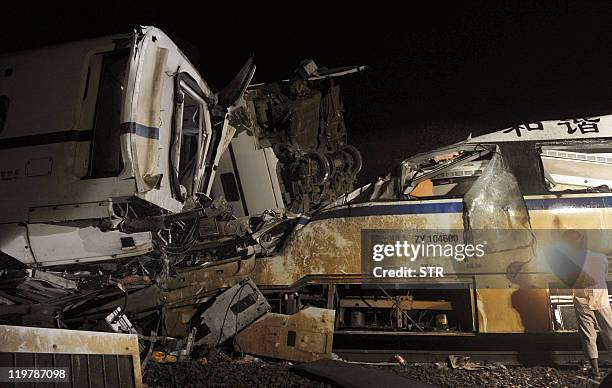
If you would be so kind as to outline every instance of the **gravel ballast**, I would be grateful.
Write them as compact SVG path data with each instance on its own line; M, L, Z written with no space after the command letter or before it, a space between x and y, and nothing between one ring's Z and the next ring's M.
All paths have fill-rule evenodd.
M179 362L175 364L161 364L149 363L143 379L148 387L310 387L335 387L334 384L311 377L299 374L291 370L291 362L267 361L248 356L243 358L217 360L213 362L199 361ZM588 372L578 366L564 367L522 367L493 364L484 369L474 370L454 369L443 363L421 363L415 364L388 366L372 366L364 365L363 368L379 368L424 382L442 387L597 387L598 385L588 379ZM602 376L611 369L601 368Z

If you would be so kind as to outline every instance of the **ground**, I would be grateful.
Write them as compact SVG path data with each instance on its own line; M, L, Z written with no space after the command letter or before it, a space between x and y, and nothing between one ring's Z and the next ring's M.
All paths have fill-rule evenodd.
M214 362L193 361L174 364L149 364L143 379L149 388L160 387L332 387L336 385L298 374L290 369L292 364L287 362L278 362L266 361L246 356L246 358L218 360ZM526 367L504 366L500 364L489 365L487 369L473 370L454 369L443 363L423 363L403 366L362 366L366 368L382 368L407 377L442 387L573 387L597 387L595 383L588 380L588 373L577 366L559 368L543 367ZM605 373L610 369L601 369Z
M542 367L515 367L509 366L505 368L499 367L492 369L487 369L472 371L443 367L433 364L421 364L419 365L409 365L405 367L390 367L394 372L442 387L566 387L570 388L579 387L594 387L598 385L588 380L588 373L577 367L560 368Z

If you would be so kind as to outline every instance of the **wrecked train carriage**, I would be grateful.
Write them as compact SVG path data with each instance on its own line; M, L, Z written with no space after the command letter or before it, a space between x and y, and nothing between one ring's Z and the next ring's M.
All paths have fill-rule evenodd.
M93 328L118 307L134 314L136 325L162 306L168 306L167 320L179 321L176 331L185 334L190 323L186 316L217 292L245 279L253 265L250 232L274 221L277 214L236 220L225 202L208 198L218 161L233 133L227 119L253 75L254 65L250 60L231 83L215 95L190 62L166 34L154 27L143 27L132 33L9 54L0 57L0 148L1 168L0 195L3 199L0 214L0 321L10 324ZM160 321L153 316L149 323ZM134 293L133 303L127 300Z
M311 213L325 206L341 195L353 190L357 175L362 166L362 158L358 149L348 143L347 132L344 121L344 111L338 78L363 71L365 66L354 66L330 69L317 67L312 60L304 60L292 78L276 82L250 85L245 94L245 105L233 113L231 121L238 131L231 142L226 153L221 156L217 178L213 185L213 195L219 196L223 195L233 207L237 216L258 214L268 209L282 208L298 214Z
M1 136L3 158L2 173L2 252L26 263L46 266L76 261L83 262L144 253L152 249L151 232L124 234L119 230L121 220L167 213L181 213L198 192L207 193L214 174L213 168L226 132L226 122L214 123L211 111L216 97L172 41L161 30L146 28L139 32L9 55L3 58L2 94L7 106ZM54 244L50 239L62 238L63 244Z
M312 216L299 219L300 226L289 236L281 253L277 256L258 259L253 276L275 309L292 312L309 305L336 309L336 331L349 333L362 330L413 331L448 334L549 332L572 329L572 308L567 286L554 277L541 258L541 249L555 243L561 230L578 230L587 237L590 250L611 255L612 242L606 232L612 225L612 116L604 116L523 124L409 158L404 161L397 172L345 195ZM488 241L483 258L455 259L425 254L412 264L418 276L412 277L399 271L383 279L379 270L373 271L372 241L417 241L433 238L457 237L459 242ZM419 276L421 268L425 268L426 277ZM405 266L406 260L391 262Z

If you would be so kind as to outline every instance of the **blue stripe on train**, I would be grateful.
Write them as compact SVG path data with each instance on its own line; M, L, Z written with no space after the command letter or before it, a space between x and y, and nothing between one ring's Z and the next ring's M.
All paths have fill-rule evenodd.
M374 205L335 209L324 212L314 218L319 219L368 216L379 215L425 214L448 213L460 213L464 210L462 202L445 202L443 203L421 203L381 204Z
M463 212L463 202L426 203L376 204L368 206L348 207L326 211L313 218L317 220L333 218L354 217L382 215L428 214L453 213L459 213ZM526 204L529 210L542 210L560 208L603 208L612 207L612 196L604 197L588 197L527 199Z
M612 207L612 196L607 196L603 197L584 197L562 198L550 198L528 199L525 201L529 210L542 210L566 207L573 208L603 208Z

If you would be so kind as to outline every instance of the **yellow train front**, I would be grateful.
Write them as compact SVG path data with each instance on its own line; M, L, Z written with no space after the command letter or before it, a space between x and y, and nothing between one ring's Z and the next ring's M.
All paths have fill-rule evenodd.
M477 333L550 333L574 329L571 293L542 257L565 231L574 231L588 239L588 249L608 256L612 250L608 231L612 222L612 115L521 124L407 159L395 173L344 196L310 217L300 218L298 227L290 234L278 256L258 259L252 276L278 311L291 314L308 305L336 309L336 332L416 333L442 335L473 335ZM397 257L405 242L410 245L447 245L484 244L485 255L467 257L429 256L424 250L416 260ZM372 246L390 244L391 259L374 258Z

